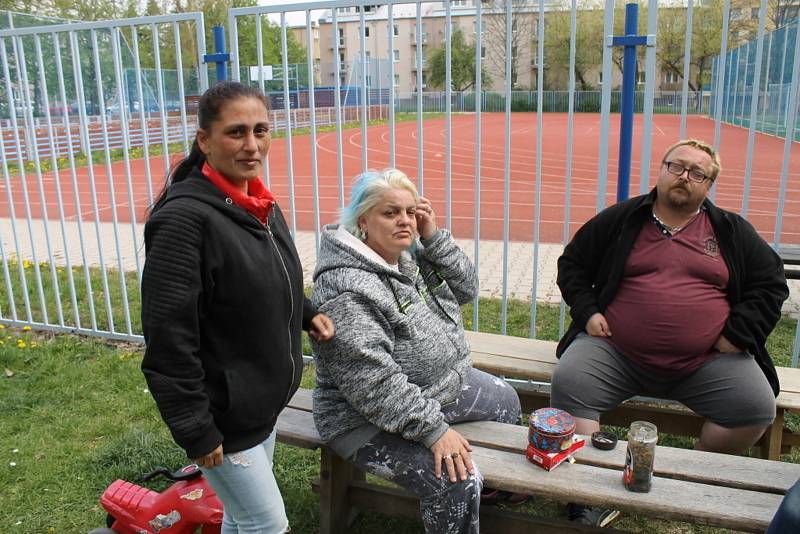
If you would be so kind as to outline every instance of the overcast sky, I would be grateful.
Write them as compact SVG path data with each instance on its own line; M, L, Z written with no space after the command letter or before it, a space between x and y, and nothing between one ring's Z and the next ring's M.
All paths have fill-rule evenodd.
M305 24L306 21L305 12L303 11L287 13L286 18L288 24L293 25L298 25ZM282 6L288 4L287 0L259 0L257 5L266 6ZM316 10L312 12L312 20L316 20L323 14L325 10ZM270 20L278 24L280 23L280 15L276 14L277 15L270 15ZM301 0L291 0L292 5L307 3L307 1Z

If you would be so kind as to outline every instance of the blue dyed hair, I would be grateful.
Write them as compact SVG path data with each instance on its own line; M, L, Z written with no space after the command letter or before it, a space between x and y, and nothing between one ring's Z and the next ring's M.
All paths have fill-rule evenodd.
M419 195L415 186L405 173L394 168L390 168L382 171L368 171L356 177L351 191L350 202L343 210L340 219L340 224L354 236L363 239L363 234L358 223L359 219L377 204L385 192L391 189L401 189L409 191L413 195L415 202L419 202Z

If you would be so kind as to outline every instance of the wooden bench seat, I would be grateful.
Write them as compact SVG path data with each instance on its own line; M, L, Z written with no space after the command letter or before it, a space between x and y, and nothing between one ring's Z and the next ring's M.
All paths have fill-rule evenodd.
M527 462L523 452L527 442L526 427L492 422L461 423L454 426L473 446L473 454L487 486L539 496L562 502L572 501L613 508L657 518L685 521L751 532L763 532L777 509L784 494L800 476L800 465L658 446L655 458L655 479L650 493L642 494L627 492L621 482L626 443L622 440L614 451L600 451L588 445L575 455L576 464L564 464L549 473ZM394 515L418 517L418 502L414 497L398 489L366 482L364 475L325 448L313 423L311 390L301 388L279 418L276 429L279 442L310 449L321 448L321 472L317 488L320 494L320 533L343 533L358 510L377 511ZM587 533L601 530L572 524L557 518L541 518L484 505L481 512L482 532L540 532Z
M473 332L466 333L471 346L471 354L475 367L507 379L517 379L524 382L515 384L525 411L529 412L549 404L549 386L557 360L555 356L557 342ZM703 421L700 417L680 403L672 401L640 397L635 397L603 417L602 423L626 427L632 420L643 419L655 423L662 432L698 437ZM800 413L800 369L780 367L777 370L782 389L777 399L777 412L775 421L759 443L762 457L777 460L782 452L786 454L791 446L800 445L800 436L785 427L785 414L791 412Z
M777 252L783 261L784 265L785 275L787 279L800 279L800 247L794 246L785 246L779 248Z

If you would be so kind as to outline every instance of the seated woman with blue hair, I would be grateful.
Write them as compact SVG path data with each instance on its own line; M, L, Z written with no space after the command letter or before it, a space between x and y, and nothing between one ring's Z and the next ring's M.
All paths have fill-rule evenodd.
M391 169L381 172L368 172L357 177L339 225L330 225L324 229L314 280L313 303L334 321L338 335L326 344L313 342L318 383L314 393L314 418L321 436L336 453L364 470L400 485L418 496L426 533L478 533L482 480L467 440L448 425L456 422L486 420L516 423L520 417L520 404L516 392L502 380L472 367L459 306L474 299L478 288L475 267L446 230L438 228L430 200L419 196L413 183L400 170Z

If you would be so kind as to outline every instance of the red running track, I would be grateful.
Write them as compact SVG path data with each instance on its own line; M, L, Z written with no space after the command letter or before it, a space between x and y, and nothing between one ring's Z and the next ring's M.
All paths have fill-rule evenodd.
M511 123L510 198L510 240L531 241L534 237L536 217L536 114L514 112ZM425 120L422 155L417 154L417 121L396 123L396 165L417 181L418 159L422 157L424 194L432 200L442 227L446 220L446 153L445 118ZM561 242L565 216L567 114L545 114L543 128L540 242ZM573 232L595 213L598 184L600 117L596 114L575 114L569 232ZM504 157L504 114L484 112L482 120L481 164L481 239L503 239ZM458 237L474 237L475 189L475 115L467 114L452 116L452 164L451 168L452 230ZM748 212L747 217L767 240L773 241L785 140L756 133ZM94 165L98 215L102 221L130 222L132 214L141 222L149 200L144 159L130 161L132 194L128 191L126 166L122 161L112 164L114 203L105 164ZM742 208L748 130L723 124L720 143L723 171L715 186L718 205L739 212ZM321 224L336 221L339 207L336 132L326 132L317 137L317 152ZM297 230L314 230L310 135L293 137L293 167ZM800 245L800 164L797 160L797 143L792 144L780 243ZM95 220L88 168L78 169L75 185L68 167L59 171L65 216L69 219L77 218L74 188L77 184L82 220ZM678 139L680 116L658 115L654 116L649 184L654 182L664 150ZM288 217L289 199L286 140L277 138L272 144L270 160L271 187ZM342 130L345 199L353 177L361 171L361 128ZM367 143L369 168L380 169L389 165L389 129L388 125L369 127ZM619 115L613 115L610 130L606 206L615 201L619 123ZM638 193L641 158L642 119L635 117L631 194ZM688 117L687 135L713 142L714 122L705 117ZM46 173L42 179L48 219L57 219L59 215L54 174ZM44 217L37 177L26 175L32 217ZM17 218L26 215L21 179L13 179L12 192ZM156 193L162 185L165 167L162 157L153 157L150 164ZM1 184L0 216L9 216L9 206L5 183Z

